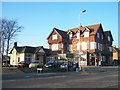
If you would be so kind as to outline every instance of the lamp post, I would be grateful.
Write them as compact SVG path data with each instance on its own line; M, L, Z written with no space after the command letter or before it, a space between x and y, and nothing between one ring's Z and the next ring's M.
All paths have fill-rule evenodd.
M78 61L79 65L79 70L82 71L81 61L80 48L80 27L78 32L79 34L79 63ZM86 13L86 10L82 10L80 14L84 13L85 11ZM79 23L80 21L80 15L79 16ZM81 22L80 25L81 27Z

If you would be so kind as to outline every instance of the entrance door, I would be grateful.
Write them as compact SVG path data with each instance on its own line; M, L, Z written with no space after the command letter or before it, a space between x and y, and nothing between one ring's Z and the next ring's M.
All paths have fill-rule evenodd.
M90 65L95 65L95 57L91 57L90 63L92 64Z

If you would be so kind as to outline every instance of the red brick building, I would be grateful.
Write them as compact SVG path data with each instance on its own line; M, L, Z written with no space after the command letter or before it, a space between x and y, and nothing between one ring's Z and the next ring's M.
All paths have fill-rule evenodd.
M70 29L65 31L54 28L52 32L50 34L47 39L48 41L49 47L52 51L52 55L58 56L56 55L61 54L65 54L69 52L69 53L73 53L75 57L74 56L74 60L78 61L80 57L81 66L82 65L93 65L110 64L108 65L112 64L112 44L113 40L112 35L110 31L103 31L102 25L100 24L94 24L96 25L85 26L81 26L77 28Z

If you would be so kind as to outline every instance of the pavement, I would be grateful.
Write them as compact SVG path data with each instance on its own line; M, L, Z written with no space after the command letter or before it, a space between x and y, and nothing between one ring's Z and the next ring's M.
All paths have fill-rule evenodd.
M90 72L109 72L109 71L114 71L115 73L116 71L120 71L120 68L118 66L84 66L84 67L82 67L82 69L84 72L89 72L90 73ZM37 72L36 69L33 69L33 71L30 71L31 69L26 69L23 71L17 68L17 67L0 67L0 74L23 74L23 73L35 73ZM52 68L51 71L49 71L47 73L51 72L50 73L55 73L56 72L56 73L60 71L56 69L56 71L52 72ZM62 71L62 72L66 72L66 71ZM25 70L28 72L25 72ZM46 71L45 71L46 72ZM60 72L61 72L61 71Z
M18 67L1 67L0 70L1 70L0 74L15 74L19 73L17 74L23 73L25 72L23 72L18 69L16 68Z

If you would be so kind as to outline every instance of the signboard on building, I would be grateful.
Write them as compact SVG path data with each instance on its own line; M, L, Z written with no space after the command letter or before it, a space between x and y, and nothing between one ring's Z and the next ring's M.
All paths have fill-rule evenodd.
M66 58L74 58L74 54L72 53L67 53L66 56Z

